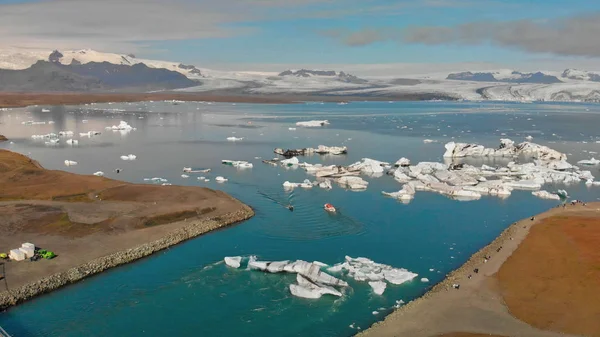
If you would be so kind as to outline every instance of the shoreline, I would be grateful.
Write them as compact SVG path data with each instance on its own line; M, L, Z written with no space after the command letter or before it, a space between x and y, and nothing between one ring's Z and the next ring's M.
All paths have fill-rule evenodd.
M254 216L254 211L248 206L242 203L242 208L238 210L215 218L207 219L185 226L171 232L157 240L138 245L127 250L115 252L105 256L97 258L83 264L24 285L20 287L0 293L0 311L4 311L26 301L77 282L112 268L131 263L155 253L210 232L242 222ZM171 223L166 226L175 224Z
M513 223L504 230L491 242L473 254L463 265L446 275L445 279L434 286L423 295L411 301L387 315L384 320L375 323L363 331L359 332L355 335L359 337L372 336L425 336L429 337L449 335L453 333L464 334L470 333L492 335L490 334L517 336L571 336L557 332L540 330L518 320L510 314L504 304L500 294L493 294L488 290L481 290L481 286L489 286L490 280L528 235L531 228L544 219L555 216L572 214L576 212L596 210L600 210L600 202L593 202L586 206L576 205L568 205L566 209L554 207L534 216L534 221L530 218L522 219ZM451 298L454 302L466 298L470 303L464 304L488 308L484 306L494 307L489 311L497 310L522 324L514 324L503 331L484 331L476 327L469 329L469 326L463 326L463 329L443 329L448 326L461 326L461 322L454 322L441 312L439 316L450 321L433 328L427 325L427 320L435 320L436 314L423 318L424 313L443 310L438 307L439 302L446 301ZM480 293L490 292L490 294L483 294L483 298L468 298L468 294L464 296L465 292L476 292L479 297ZM458 319L463 307L456 308L462 304L449 304L447 309L456 309ZM415 316L417 320L410 320L411 326L407 328L401 320L409 321L409 316ZM492 256L488 263L483 262L486 256ZM460 284L460 290L454 289L453 284ZM475 268L479 269L479 274L472 274ZM503 329L503 322L499 322L499 330ZM490 303L494 300L499 303ZM467 277L473 275L473 279ZM524 331L519 329L528 329Z
M364 101L423 101L434 99L439 96L422 94L410 94L383 96L336 96L313 94L251 94L217 91L209 91L196 93L188 92L127 93L123 93L49 92L0 92L0 108L15 108L39 105L75 105L95 103L113 103L155 101L167 101L171 100L189 102L195 102L199 101L227 103L274 104L294 104L304 102L341 102ZM452 100L449 96L444 98Z

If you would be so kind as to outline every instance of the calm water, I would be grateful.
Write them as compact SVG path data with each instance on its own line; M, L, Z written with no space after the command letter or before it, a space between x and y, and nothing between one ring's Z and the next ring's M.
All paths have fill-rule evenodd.
M143 184L143 178L162 177L174 184L201 186L224 190L255 208L257 216L245 223L197 238L135 263L115 269L23 304L0 315L0 325L15 336L341 336L356 334L351 324L364 328L388 314L397 300L408 301L419 296L516 220L550 208L557 202L538 199L525 191L516 191L506 201L491 197L469 202L457 202L433 193L419 192L408 206L382 196L380 191L397 191L402 186L389 177L366 178L371 184L366 192L348 192L336 186L330 191L318 189L283 192L283 181L300 182L308 177L303 171L263 165L257 157L272 158L274 147L293 148L322 145L348 145L348 156L315 156L300 158L310 163L349 164L364 157L393 162L403 156L415 161L442 161L443 144L449 140L473 141L494 147L504 136L520 142L529 134L538 142L568 153L570 163L589 158L600 152L600 106L568 104L380 103L265 105L180 103L157 102L50 108L51 112L43 112L41 107L0 111L0 131L15 143L0 146L29 155L47 168L87 174L102 170L110 177ZM295 275L274 275L227 268L221 261L224 256L253 254L264 260L300 259L334 264L343 261L345 255L361 256L418 273L419 278L399 286L389 286L383 296L373 295L367 283L350 282L351 288L342 299L324 297L316 301L291 297L287 286L294 281ZM29 136L63 130L78 132L101 131L102 135L90 138L77 137L80 146L49 147ZM209 182L181 178L183 166L213 168ZM573 198L596 201L600 196L600 188L589 189L582 184L567 188ZM297 120L328 119L332 124L325 128L288 130ZM222 159L253 161L254 169L240 170L219 164ZM123 119L138 129L128 134L103 130ZM340 215L329 215L321 209L328 201L340 209ZM296 205L293 214L270 199ZM56 122L43 125L21 125L27 120ZM217 174L230 178L224 185L213 182ZM118 157L132 153L138 158L127 163ZM66 159L80 162L77 166L66 168L63 163ZM233 143L225 140L229 136L244 137L244 141ZM420 277L428 277L431 283L420 283ZM594 175L600 178L599 168L591 168ZM423 144L426 137L439 143ZM482 159L474 164L491 163ZM560 186L545 186L550 191Z

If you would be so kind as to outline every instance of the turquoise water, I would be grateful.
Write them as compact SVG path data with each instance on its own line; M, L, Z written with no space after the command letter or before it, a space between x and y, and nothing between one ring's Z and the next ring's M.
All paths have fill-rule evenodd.
M433 193L419 192L408 206L382 196L380 191L397 191L402 186L389 177L364 178L370 182L367 192L350 192L335 186L330 192L318 188L285 192L281 185L285 180L300 182L308 177L303 171L265 165L256 157L271 158L274 147L293 148L322 145L348 145L348 156L313 156L300 159L311 163L348 164L365 157L394 162L402 156L417 161L440 161L447 140L473 141L494 147L504 136L519 142L531 134L535 141L568 153L570 163L597 155L584 151L599 152L600 106L569 104L497 104L429 102L419 103L355 103L347 104L246 105L155 102L67 107L52 107L50 112L41 112L41 107L0 111L0 132L15 142L0 146L29 155L47 168L87 174L102 170L110 177L142 184L143 178L162 177L174 184L202 186L224 190L256 209L256 216L247 222L199 237L132 264L123 266L28 302L0 314L0 325L14 336L166 336L347 336L358 332L349 325L366 328L392 311L397 300L410 301L428 290L511 223L554 206L557 202L538 199L525 191L516 191L506 200L486 196L477 201L458 202ZM327 297L309 300L292 297L287 289L296 276L229 269L221 262L224 256L255 255L264 260L300 259L334 264L343 261L345 256L360 256L420 274L414 281L397 286L389 286L383 296L373 295L368 284L350 281L351 287L341 299ZM51 149L29 136L63 130L78 132L101 131L102 136L81 139L78 148L63 145ZM600 189L581 184L566 188L574 199L593 200L600 198ZM208 183L181 177L183 166L212 168ZM297 120L328 119L332 124L325 128L288 130ZM138 130L123 135L103 129L124 119ZM240 170L219 164L222 159L253 161L254 169ZM329 201L341 211L332 216L321 209ZM21 125L22 120L56 121L45 125ZM290 212L271 200L294 204L295 212ZM135 162L120 161L119 155L136 154ZM217 174L230 179L225 185L213 182ZM67 168L62 162L66 159L78 161L79 165ZM228 136L245 137L236 144L225 140ZM440 141L432 144L423 144L425 138ZM419 282L421 276L430 279L429 283ZM597 167L591 172L600 178ZM124 169L118 174L112 171L116 168ZM490 163L481 159L474 164ZM550 191L560 186L546 186Z

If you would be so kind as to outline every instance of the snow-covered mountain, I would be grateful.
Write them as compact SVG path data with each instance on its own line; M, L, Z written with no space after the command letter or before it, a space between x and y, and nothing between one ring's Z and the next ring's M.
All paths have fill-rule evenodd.
M575 80L586 81L600 82L600 74L592 72L579 70L575 69L567 69L562 73L561 77L565 79Z
M181 73L191 79L202 78L202 72L194 66L175 62L141 59L137 58L132 54L121 54L100 52L89 49L60 51L21 49L7 49L5 50L0 50L0 69L20 70L28 68L39 61L47 61L58 62L65 65L76 64L86 64L92 62L102 63L107 62L118 65L133 65L142 63L151 68L161 68Z
M315 70L302 69L298 70L287 70L282 72L277 76L292 76L304 78L315 77L323 77L342 82L351 83L367 83L368 81L342 71L338 72L333 70Z
M570 69L560 72L543 71L533 72L522 72L509 69L503 69L475 72L467 71L461 72L428 74L394 78L389 76L382 78L366 76L362 78L337 70L316 70L310 69L288 70L280 72L220 71L182 64L177 62L143 59L130 54L105 53L87 49L67 51L0 49L0 69L27 69L37 62L42 61L70 66L79 73L90 70L78 68L78 66L89 64L94 67L103 62L121 66L131 66L142 63L149 68L173 71L184 75L188 78L194 80L197 85L177 90L192 92L216 92L226 94L262 95L293 94L319 96L373 96L392 99L451 99L529 101L589 101L600 102L600 73Z
M555 76L546 74L541 72L529 73L524 73L516 71L512 71L509 73L498 71L495 72L478 72L476 73L470 72L450 73L446 79L451 80L462 80L486 82L496 82L519 83L544 83L542 84L558 83L563 82Z

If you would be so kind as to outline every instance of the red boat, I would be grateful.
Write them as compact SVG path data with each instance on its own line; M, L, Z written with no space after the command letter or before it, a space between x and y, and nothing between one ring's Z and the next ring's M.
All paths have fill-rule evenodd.
M336 212L336 210L334 206L328 203L324 205L324 209L329 212Z

